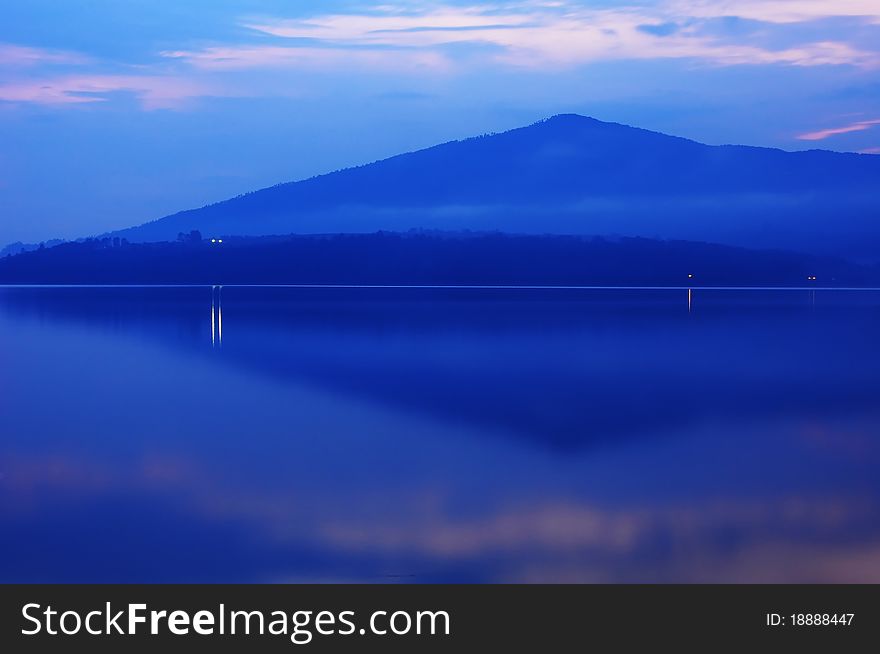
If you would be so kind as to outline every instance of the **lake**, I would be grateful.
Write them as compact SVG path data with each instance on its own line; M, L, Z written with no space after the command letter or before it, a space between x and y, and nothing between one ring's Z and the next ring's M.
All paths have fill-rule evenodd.
M816 290L263 288L262 287L0 288L0 582L846 582L880 580L880 292Z

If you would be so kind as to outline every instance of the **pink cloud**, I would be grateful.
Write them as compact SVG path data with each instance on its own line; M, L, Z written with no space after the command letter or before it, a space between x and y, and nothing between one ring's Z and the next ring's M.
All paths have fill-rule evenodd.
M249 70L362 71L366 73L445 74L472 65L478 60L488 64L530 69L557 69L603 61L681 59L712 66L762 65L809 66L847 65L872 70L880 69L880 49L851 43L845 39L807 42L776 50L747 42L731 43L699 30L705 20L725 14L773 23L801 22L836 16L857 17L880 24L879 0L662 0L648 5L636 0L623 6L589 7L560 0L526 0L511 3L476 3L471 6L445 5L441 2L382 6L367 12L344 14L329 13L298 20L265 17L248 19L243 25L265 36L296 41L232 44L161 52L164 64L125 69L122 74L89 74L25 79L0 81L0 101L49 105L80 105L106 101L112 93L133 93L146 109L179 108L197 97L291 93L291 89L239 75L235 81L221 81L224 73ZM87 59L74 53L0 44L0 68L84 63ZM802 140L819 140L837 134L868 129L874 122L865 121L848 126L801 135ZM675 23L677 29L662 36L643 29L645 25L659 25ZM471 44L490 47L449 49L446 45Z
M218 94L216 90L196 81L178 77L151 75L74 75L40 80L11 82L0 85L0 101L49 105L87 104L106 101L111 94L121 92L134 94L140 101L144 109L176 109L182 107L195 98Z
M858 121L845 126L816 131L803 134L795 137L800 140L813 141L823 140L836 135L862 131L870 129L874 126L880 125L880 119Z
M880 68L880 52L860 49L842 40L809 42L785 49L770 49L747 43L733 44L701 33L698 26L706 19L718 17L720 9L699 0L668 0L652 6L628 6L597 9L559 3L523 3L516 5L459 7L435 5L429 10L395 7L359 14L324 14L301 20L269 18L255 19L245 23L245 27L274 37L311 40L331 49L343 48L382 51L390 48L422 51L458 43L488 44L498 49L488 57L503 64L527 67L577 65L599 61L670 58L691 58L715 65L776 64L799 66L849 65L867 68ZM726 4L723 15L762 15L773 22L809 20L830 15L857 15L866 4L856 0L843 2L839 11L836 4L793 0L766 8L763 3L735 0ZM671 22L683 25L674 33L660 36L641 29L647 24L661 24Z
M871 147L869 148L863 149L859 151L859 153L866 154L880 154L880 147Z
M43 64L60 64L75 65L87 63L90 59L77 53L19 46L8 44L0 44L0 66L22 67Z
M670 12L696 17L734 16L751 20L773 23L795 23L834 17L862 17L870 19L875 22L880 21L880 4L875 0L670 0L664 4Z
M163 57L181 60L197 68L208 70L241 70L255 68L293 68L319 70L357 67L399 72L417 72L426 70L441 71L449 69L449 60L439 52L426 51L410 53L403 57L399 52L384 50L362 50L339 48L264 46L247 46L212 47L196 51L169 51L161 53Z

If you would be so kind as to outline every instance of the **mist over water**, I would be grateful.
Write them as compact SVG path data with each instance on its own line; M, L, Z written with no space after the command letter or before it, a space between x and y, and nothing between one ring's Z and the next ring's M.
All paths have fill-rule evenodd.
M880 347L880 292L667 290L188 288L0 288L0 581L209 581L763 581L880 581Z

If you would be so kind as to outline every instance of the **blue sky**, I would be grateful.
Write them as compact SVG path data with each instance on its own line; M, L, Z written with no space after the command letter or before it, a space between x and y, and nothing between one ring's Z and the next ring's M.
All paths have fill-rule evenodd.
M880 2L873 0L686 0L463 2L393 2L281 0L78 0L0 0L0 244L93 234L141 222L282 181L297 179L455 138L516 127L559 112L577 112L715 143L734 142L797 149L816 148L880 153Z

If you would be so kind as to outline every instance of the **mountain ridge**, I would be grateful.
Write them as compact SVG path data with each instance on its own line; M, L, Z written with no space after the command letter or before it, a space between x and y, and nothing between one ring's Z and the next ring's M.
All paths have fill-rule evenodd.
M775 247L870 260L880 244L880 202L874 189L880 181L880 157L815 149L795 152L743 145L707 145L685 138L572 114L561 114L509 131L452 141L296 181L285 182L111 233L134 241L173 240L177 234L195 229L216 236L309 233L396 231L411 229L467 229L535 233L597 234L702 240L748 247Z

